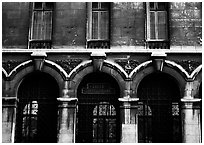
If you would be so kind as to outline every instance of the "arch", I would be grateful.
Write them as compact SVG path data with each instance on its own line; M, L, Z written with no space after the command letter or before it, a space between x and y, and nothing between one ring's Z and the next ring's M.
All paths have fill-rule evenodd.
M152 61L148 61L144 62L136 67L130 74L129 77L133 79L137 73L143 69L144 69L150 65L151 65Z
M26 76L31 73L36 71L32 62L32 60L29 60L19 65L14 69L12 71L9 76L11 77L9 77L13 83L10 83L14 86L10 86L13 91L12 92L14 96L17 96L17 92L18 88L20 85L22 81L25 77ZM58 65L53 62L49 61L50 60L45 60L44 66L43 67L41 71L42 72L46 73L52 76L57 82L60 88L60 90L62 90L64 86L64 79L68 77L67 76L64 70ZM60 97L62 94L62 92L60 92Z
M135 68L134 73L132 71L131 76L133 80L132 83L131 88L133 91L133 97L137 97L137 92L138 86L142 79L148 75L152 73L156 72L152 65L153 64L149 61L145 63L143 63L143 64L140 68L136 70ZM173 77L176 81L180 89L180 94L181 92L180 96L183 96L185 85L186 82L184 76L176 70L166 65L164 65L163 68L162 72L167 74Z
M8 74L4 68L2 66L2 77L4 78L8 77Z
M188 79L192 78L191 77L185 69L180 65L172 61L166 60L165 61L166 65L174 69L184 76L184 78Z
M76 97L77 95L77 89L79 85L82 80L86 75L94 72L92 64L92 60L89 60L82 63L71 72L70 72L69 76L70 84L69 88L74 92L73 97ZM114 65L109 61L104 60L104 63L101 72L107 73L108 74L114 78L118 83L120 88L120 90L124 90L125 86L125 79L127 77L127 74L125 74L124 70L123 70L116 65L118 64ZM122 71L124 75L121 75L121 72L118 70L120 70ZM123 77L125 76L125 78ZM122 93L121 94L122 96Z
M23 69L32 65L33 65L32 62L32 60L27 60L29 61L26 61L20 64L13 69L7 76L11 81L15 76L17 74L18 74L19 71Z
M65 81L68 77L68 75L64 69L59 65L49 60L45 60L45 65L46 65L52 68L58 72L62 77Z
M199 66L192 72L190 77L194 80L195 79L200 78L201 81L202 79L202 65Z

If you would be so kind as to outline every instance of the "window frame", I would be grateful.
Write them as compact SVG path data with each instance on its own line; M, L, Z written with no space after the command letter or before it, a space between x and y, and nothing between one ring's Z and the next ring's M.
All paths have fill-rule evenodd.
M28 44L29 48L31 47L31 43L39 43L39 45L49 45L51 46L52 37L53 33L53 21L54 7L54 3L52 2L40 2L38 3L42 3L42 7L40 8L35 8L35 4L39 2L32 2L31 5L31 17L30 21L29 36L29 40ZM50 22L49 32L50 30L48 37L46 34L45 29L44 31L42 30L40 31L41 35L40 33L40 38L36 38L36 36L34 36L34 31L35 19L36 21L35 17L35 13L39 13L37 12L42 12L38 14L43 15L39 18L44 19L45 17L45 13L49 13L50 15L49 24ZM46 8L46 3L52 3L52 6L50 8ZM45 26L39 26L39 29L41 29L45 28ZM44 20L40 20L44 22L43 23L42 25L46 25L45 24Z
M92 2L88 2L87 5L88 13L86 14L88 14L87 18L88 16L87 29L87 41L109 41L110 39L110 2L106 2L108 3L109 3L109 4L108 8L101 8L101 2L97 2L99 6L99 8L94 8L92 7L93 3ZM107 32L106 37L108 38L101 38L101 34L100 29L102 26L101 27L101 22L100 20L101 14L99 14L99 12L107 12L108 14L108 18L107 22L108 22L107 28ZM98 12L98 32L97 31L98 38L93 38L93 12Z
M159 9L157 4L161 2L153 2L154 4L154 10L151 10L150 6L150 2L146 2L146 41L157 42L159 41L160 42L168 41L169 40L168 36L169 37L168 29L169 25L168 20L168 4L167 2L163 2L165 3L164 10ZM164 39L159 38L159 24L158 20L159 18L158 13L160 13L163 12L165 13L166 28L165 29L166 35ZM154 29L155 35L154 37L156 38L151 38L151 25L150 18L151 20L150 16L151 18L150 14L151 15L150 13L154 13L154 19L155 25Z

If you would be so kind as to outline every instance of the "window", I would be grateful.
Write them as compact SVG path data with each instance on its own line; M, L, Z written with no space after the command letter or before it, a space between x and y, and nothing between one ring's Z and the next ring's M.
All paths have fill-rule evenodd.
M33 4L32 17L32 21L30 33L30 47L28 48L51 48L52 27L52 20L53 10L54 4L50 2L36 2L34 3Z
M147 32L146 36L146 40L148 43L149 48L160 48L165 49L167 48L167 44L166 43L168 40L168 26L167 17L168 3L164 2L148 2L150 3L146 3L147 17L147 22L146 20L147 28L146 32Z
M88 21L87 38L87 47L90 48L109 48L109 17L110 3L106 2L95 2L91 3L88 3Z

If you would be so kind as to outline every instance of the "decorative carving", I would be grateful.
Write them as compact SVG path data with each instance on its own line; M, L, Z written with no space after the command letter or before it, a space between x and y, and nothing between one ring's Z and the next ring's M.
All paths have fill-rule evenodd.
M80 59L68 59L66 60L56 60L55 63L56 63L62 67L67 73L70 73L76 66L82 62L82 60Z
M109 40L96 40L98 41L90 40L92 41L88 41L87 44L87 48L94 49L106 49L110 48L110 44Z
M8 74L17 66L22 63L23 63L23 61L13 60L9 60L7 61L3 61L2 64L3 68L5 69Z
M40 41L42 40L37 40L35 41L30 41L29 46L30 49L51 49L51 44L52 46L51 42L53 41L47 40L48 41L44 40Z
M177 61L176 63L180 64L188 73L189 75L201 64L199 62L192 60L184 60L182 61Z
M114 61L119 64L121 67L122 65L123 70L124 69L129 75L131 71L139 65L139 62L135 60L121 60L119 59Z

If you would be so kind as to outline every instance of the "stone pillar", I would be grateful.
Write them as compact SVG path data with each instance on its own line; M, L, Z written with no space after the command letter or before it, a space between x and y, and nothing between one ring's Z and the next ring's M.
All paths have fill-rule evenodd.
M201 99L194 98L193 94L194 88L193 82L187 82L184 94L184 98L181 99L182 105L181 115L182 119L182 142L187 143L200 143L201 141L201 122L200 107Z
M75 141L75 132L76 114L76 106L77 98L57 98L57 99L59 102L59 116L58 120L59 124L58 139L58 143L74 143Z
M121 103L121 109L120 107L121 113L121 118L122 128L121 139L121 143L133 143L138 142L137 127L138 129L137 125L136 106L137 105L133 105L140 99L136 98L119 98L119 100Z
M187 143L201 143L201 130L200 107L200 103L201 99L181 99L182 103L182 108L181 112L182 114L182 142Z
M14 143L15 127L16 114L17 98L15 97L3 97L2 100L2 142L5 143Z

